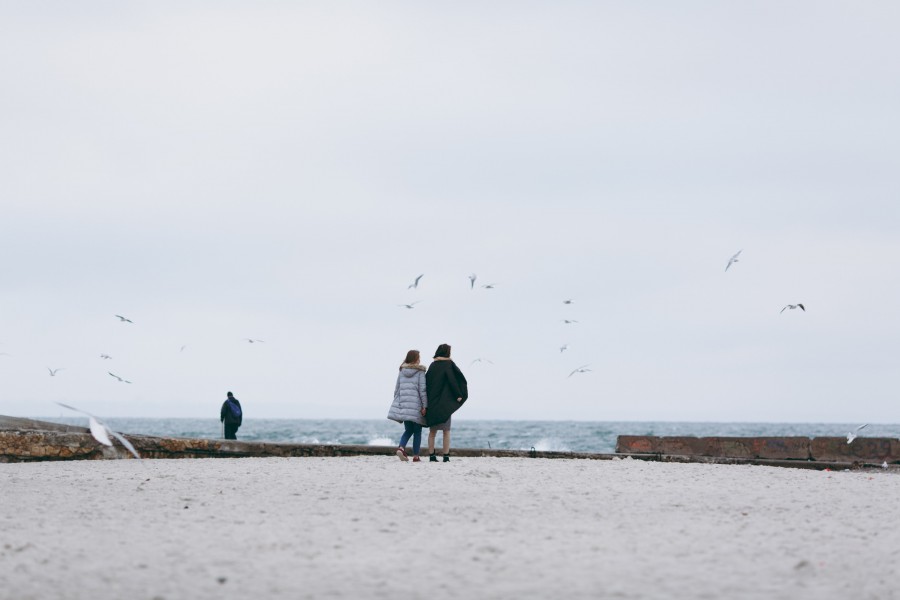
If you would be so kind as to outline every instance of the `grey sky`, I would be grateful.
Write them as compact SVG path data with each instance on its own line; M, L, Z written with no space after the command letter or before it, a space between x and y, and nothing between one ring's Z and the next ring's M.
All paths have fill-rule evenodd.
M365 2L7 3L0 5L0 172L2 179L0 330L0 414L56 415L59 400L104 416L214 416L227 389L243 400L249 417L383 417L389 405L397 366L410 347L430 357L438 343L449 342L473 389L465 417L484 418L899 422L900 287L894 264L900 256L900 8L895 2L776 2L743 3L465 2ZM467 276L473 272L497 289L470 291ZM727 258L743 247L741 261L724 273ZM785 304L799 302L808 310L779 312ZM426 273L417 291L405 289L419 273ZM566 377L585 363L593 372ZM413 311L396 306L419 299ZM107 370L135 383L118 383Z

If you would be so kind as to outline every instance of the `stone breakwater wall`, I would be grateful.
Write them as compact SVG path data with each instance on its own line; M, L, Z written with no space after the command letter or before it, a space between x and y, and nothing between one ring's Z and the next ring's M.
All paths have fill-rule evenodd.
M848 443L846 438L832 437L739 437L635 436L623 435L618 437L616 452L622 454L644 454L674 456L727 458L742 459L763 459L785 461L805 461L870 464L900 464L900 439L859 437Z
M623 458L670 462L703 462L723 464L748 464L819 469L828 468L855 468L880 465L885 461L894 468L900 467L900 440L887 438L857 438L851 445L843 438L770 437L748 438L724 437L667 437L622 435L618 437L616 454L459 448L451 450L454 457L516 457L608 460ZM132 459L131 454L116 442L114 447L103 446L93 438L87 428L0 416L0 463L63 460ZM216 439L171 438L125 434L144 459L273 457L331 457L373 455L392 456L396 448L389 446L302 444L239 441Z

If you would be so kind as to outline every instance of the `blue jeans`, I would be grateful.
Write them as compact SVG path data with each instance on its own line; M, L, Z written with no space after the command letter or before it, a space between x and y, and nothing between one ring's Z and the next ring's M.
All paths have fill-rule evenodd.
M413 453L416 457L420 454L421 442L422 425L416 423L411 421L405 421L403 422L405 430L400 440L399 447L404 449L411 436L413 439Z

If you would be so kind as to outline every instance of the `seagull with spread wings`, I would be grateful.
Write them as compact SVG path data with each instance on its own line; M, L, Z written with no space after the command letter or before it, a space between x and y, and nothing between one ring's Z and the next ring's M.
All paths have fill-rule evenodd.
M123 436L115 432L97 418L89 413L63 403L57 402L60 406L89 417L89 427L91 435L100 443L111 448L113 444L109 437L112 436L120 442L135 458L140 459L140 456L132 444Z
M403 307L408 309L412 309L416 306L415 305L422 301L416 301L411 303L398 305L398 307Z
M132 382L125 379L117 375L110 372L108 372L109 375L115 378L120 382L125 382L123 383L131 384Z
M470 289L474 289L475 281L477 280L477 276L474 272L468 276L468 277L470 281Z
M64 368L50 369L48 366L48 370L51 377L56 376L57 372L61 370L64 370Z
M859 436L859 432L864 428L868 426L868 424L864 424L859 426L853 431L847 433L847 443L850 444Z
M251 344L256 343L264 343L264 340L258 339L247 338L243 338L244 341L246 341Z
M780 312L782 313L786 310L793 310L799 308L803 311L805 312L805 308L803 304L801 303L797 303L799 304L789 304L783 307Z
M730 258L726 266L725 271L727 271L730 266L734 263L739 262L738 256L739 257L742 251L742 249L741 249Z
M492 365L494 364L491 360L484 358L479 358L481 357L474 359L471 364L473 365L476 363L484 362L488 363Z
M120 315L113 315L116 317L122 322L133 323L133 321L128 318L125 317Z
M589 367L589 363L588 365L584 365L573 370L568 376L569 377L577 373L582 373L591 372L591 370Z
M420 281L424 275L425 274L419 274L415 279L413 283L408 286L408 289L417 289L418 286Z

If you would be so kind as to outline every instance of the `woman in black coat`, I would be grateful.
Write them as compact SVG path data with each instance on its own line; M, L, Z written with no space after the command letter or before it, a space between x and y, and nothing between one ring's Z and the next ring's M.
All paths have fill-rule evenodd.
M441 344L437 349L434 356L434 360L429 367L426 376L426 388L428 399L428 406L425 417L426 424L430 427L428 441L429 460L433 463L437 461L434 448L437 430L442 431L442 453L444 462L449 462L451 416L468 398L467 382L459 367L450 359L451 347L447 344Z

